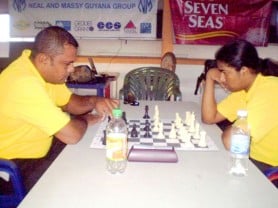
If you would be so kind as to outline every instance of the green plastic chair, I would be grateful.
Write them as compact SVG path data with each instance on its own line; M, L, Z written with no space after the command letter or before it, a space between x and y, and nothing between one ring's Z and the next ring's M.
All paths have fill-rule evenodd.
M134 69L127 73L124 79L123 88L119 92L119 98L125 101L130 103L137 100L162 100L164 101L169 100L173 97L173 101L182 101L182 95L180 89L180 82L178 76L173 72L167 69L162 68L158 67L142 67Z

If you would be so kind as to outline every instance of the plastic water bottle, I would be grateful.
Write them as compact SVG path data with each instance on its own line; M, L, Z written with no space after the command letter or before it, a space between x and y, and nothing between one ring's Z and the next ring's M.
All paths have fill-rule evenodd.
M250 140L250 136L249 127L247 121L247 114L248 114L246 110L239 110L237 113L238 118L235 122L232 127L230 153L231 157L230 170L229 169L230 174L237 176L243 176L247 175L248 165L249 160Z
M125 171L127 163L127 138L128 132L127 127L125 122L122 118L122 110L118 108L112 110L113 117L108 124L106 130L106 167L109 172L113 174L118 173L122 173Z

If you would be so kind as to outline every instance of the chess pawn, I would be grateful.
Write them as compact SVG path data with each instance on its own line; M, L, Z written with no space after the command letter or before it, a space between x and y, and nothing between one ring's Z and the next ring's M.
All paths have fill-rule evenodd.
M163 133L163 124L161 121L159 124L159 131L157 137L159 139L164 139L165 137Z
M207 146L206 139L206 132L204 131L200 131L200 140L198 144L199 147L206 147Z

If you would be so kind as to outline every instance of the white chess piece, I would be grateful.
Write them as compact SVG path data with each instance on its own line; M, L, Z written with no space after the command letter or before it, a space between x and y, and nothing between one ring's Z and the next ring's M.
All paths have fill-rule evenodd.
M191 116L191 112L190 111L186 111L185 119L185 123L188 127L190 124Z
M186 127L182 127L179 132L179 136L182 141L186 143L190 143L190 135L186 129L184 128Z
M154 115L153 119L154 117L154 120L158 120L157 119L159 120L159 110L157 105L155 105Z
M163 131L163 124L161 121L159 124L159 130L157 138L160 139L164 139L165 137Z
M197 122L196 121L195 128L195 135L194 133L193 138L198 139L200 138L200 124Z
M194 131L195 133L195 116L192 115L191 118L189 128L189 132L193 133Z
M159 120L157 119L154 120L154 125L152 131L154 132L158 132L159 130Z
M207 146L206 139L206 132L204 131L200 131L200 140L198 144L199 147L206 147Z
M179 114L180 113L176 113L175 125L177 129L178 127L178 129L182 127L180 126L184 125L182 124L182 120Z
M172 139L176 139L177 135L175 134L177 134L174 123L172 123L171 130L169 134L169 138Z

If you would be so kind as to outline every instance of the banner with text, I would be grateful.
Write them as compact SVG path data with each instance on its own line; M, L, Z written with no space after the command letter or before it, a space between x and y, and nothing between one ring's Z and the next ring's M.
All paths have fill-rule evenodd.
M158 0L73 0L9 0L9 10L11 18L10 25L10 33L11 37L33 37L42 29L51 25L57 25L62 27L72 33L75 37L88 38L121 38L152 39L156 38L157 10Z
M266 46L268 42L268 32L270 20L272 0L241 0L237 1L233 0L171 0L170 2L175 38L177 44L201 44L214 45L223 44L232 39L239 38L245 39L258 46Z

